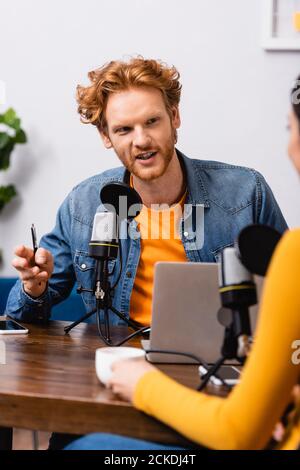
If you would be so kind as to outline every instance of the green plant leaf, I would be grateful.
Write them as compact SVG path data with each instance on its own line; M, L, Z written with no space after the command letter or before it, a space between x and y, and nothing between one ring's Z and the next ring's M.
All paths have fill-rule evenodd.
M14 145L14 141L10 139L10 140L6 146L4 148L0 149L0 170L5 170L9 167L10 161L10 155L13 149Z
M13 108L9 108L5 113L3 116L4 118L3 122L9 126L11 127L11 123L13 123L17 117L15 110Z
M10 127L16 130L16 131L20 130L21 124L21 120L18 118L15 119L15 120L11 122Z
M3 116L4 118L3 122L8 126L16 130L17 131L19 130L21 125L21 121L18 117L14 109L13 108L9 108Z
M4 148L8 143L10 140L10 136L5 132L0 132L0 149Z
M17 130L14 140L15 143L26 143L27 141L27 137L25 133L22 129L18 129L20 130Z
M15 197L17 193L15 188L13 185L10 185L6 186L0 186L0 212L6 204L14 197Z

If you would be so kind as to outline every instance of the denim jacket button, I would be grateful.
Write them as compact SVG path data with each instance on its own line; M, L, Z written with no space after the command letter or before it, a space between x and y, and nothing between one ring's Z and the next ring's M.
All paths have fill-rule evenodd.
M187 236L189 235L187 231L185 231L184 234L185 237L189 237Z
M130 271L129 270L126 274L127 277L130 278L132 277L132 275Z
M81 268L83 269L87 269L85 268L87 267L85 263L83 263L82 265L81 263Z

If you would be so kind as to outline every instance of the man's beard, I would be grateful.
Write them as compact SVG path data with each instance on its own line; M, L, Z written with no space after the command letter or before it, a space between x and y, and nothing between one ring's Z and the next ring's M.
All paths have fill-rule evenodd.
M176 135L177 137L176 130L172 129L172 134L166 145L165 149L158 148L159 157L162 164L158 168L148 169L139 168L136 160L131 164L127 167L128 171L138 178L143 181L151 181L159 178L165 174L173 157L175 148L175 144L177 140Z

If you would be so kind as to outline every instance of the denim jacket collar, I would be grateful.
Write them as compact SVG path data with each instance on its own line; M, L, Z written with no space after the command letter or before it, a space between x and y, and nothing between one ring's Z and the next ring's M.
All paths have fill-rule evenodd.
M176 151L186 177L188 192L186 203L188 204L197 205L203 204L206 209L210 207L208 195L201 175L197 166L193 164L193 160L187 157L181 152L177 148Z

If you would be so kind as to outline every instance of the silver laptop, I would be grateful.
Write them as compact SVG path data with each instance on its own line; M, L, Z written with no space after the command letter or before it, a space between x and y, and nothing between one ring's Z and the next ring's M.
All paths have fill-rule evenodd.
M217 313L221 306L218 284L218 263L168 262L158 262L155 267L154 283L152 307L152 322L149 340L142 340L142 346L147 350L155 350L172 351L192 354L210 364L215 362L220 356L224 335L224 327L218 322ZM179 355L169 354L149 353L148 358L151 362L168 363L193 363L195 360ZM249 308L252 330L252 334L255 328L258 305ZM257 276L255 279L257 287L258 299L262 288L263 278ZM226 363L236 363L234 360Z

